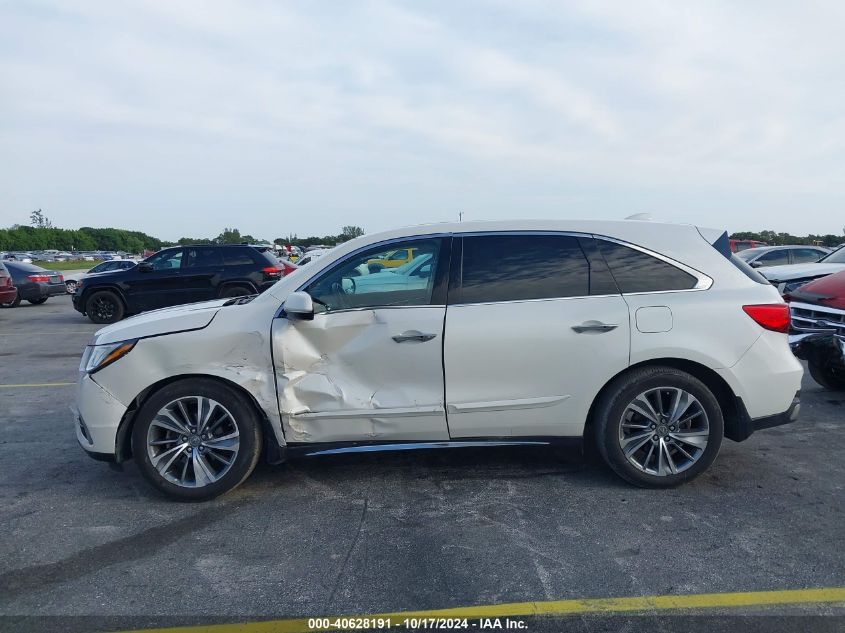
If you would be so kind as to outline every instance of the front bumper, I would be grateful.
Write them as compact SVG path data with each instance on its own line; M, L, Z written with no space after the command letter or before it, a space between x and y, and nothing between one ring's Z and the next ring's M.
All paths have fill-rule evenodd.
M117 451L116 439L120 424L127 410L125 406L109 393L87 374L83 374L77 385L77 409L73 409L75 416L75 427L78 443L88 454L96 459L111 461L115 459Z

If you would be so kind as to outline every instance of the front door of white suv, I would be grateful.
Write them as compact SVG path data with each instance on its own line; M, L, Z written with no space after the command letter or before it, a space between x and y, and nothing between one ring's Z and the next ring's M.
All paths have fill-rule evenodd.
M314 320L274 319L272 339L277 388L286 440L290 443L313 442L449 440L444 401L442 345L450 238L435 237L389 242L355 253L330 268L302 288L315 300ZM399 269L382 269L370 265L398 248L414 248L415 258L425 258L424 270L415 275L403 275Z
M581 436L590 405L602 386L628 366L630 334L628 308L590 237L545 233L469 235L463 238L463 253L455 252L446 321L445 348L446 399L451 438L486 437Z

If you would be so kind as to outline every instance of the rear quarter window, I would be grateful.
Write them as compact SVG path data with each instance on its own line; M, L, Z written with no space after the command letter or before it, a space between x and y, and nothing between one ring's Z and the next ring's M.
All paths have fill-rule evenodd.
M223 248L223 262L225 266L234 266L253 265L259 262L258 257L262 257L258 253L247 248Z
M698 281L694 276L667 262L633 248L603 239L595 239L607 263L621 293L639 293L686 290L694 288Z

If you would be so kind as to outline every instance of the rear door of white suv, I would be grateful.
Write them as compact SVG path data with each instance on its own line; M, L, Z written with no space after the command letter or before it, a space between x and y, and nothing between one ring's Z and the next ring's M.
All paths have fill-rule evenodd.
M591 402L605 382L628 366L630 338L629 311L590 235L541 232L470 234L454 239L444 345L446 400L450 437L455 438L482 437L581 436Z

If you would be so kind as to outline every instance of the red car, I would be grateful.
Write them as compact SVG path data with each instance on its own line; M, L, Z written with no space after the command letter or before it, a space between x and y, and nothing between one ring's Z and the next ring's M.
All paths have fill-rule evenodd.
M16 301L18 292L16 287L13 284L11 276L8 270L2 262L0 262L0 306L10 305Z
M766 242L751 240L730 239L729 242L731 252L736 253L747 249L761 247L769 245Z
M791 319L790 344L796 356L807 361L810 373L819 384L829 389L837 391L845 391L845 271L818 279L803 285L783 296L790 303Z

